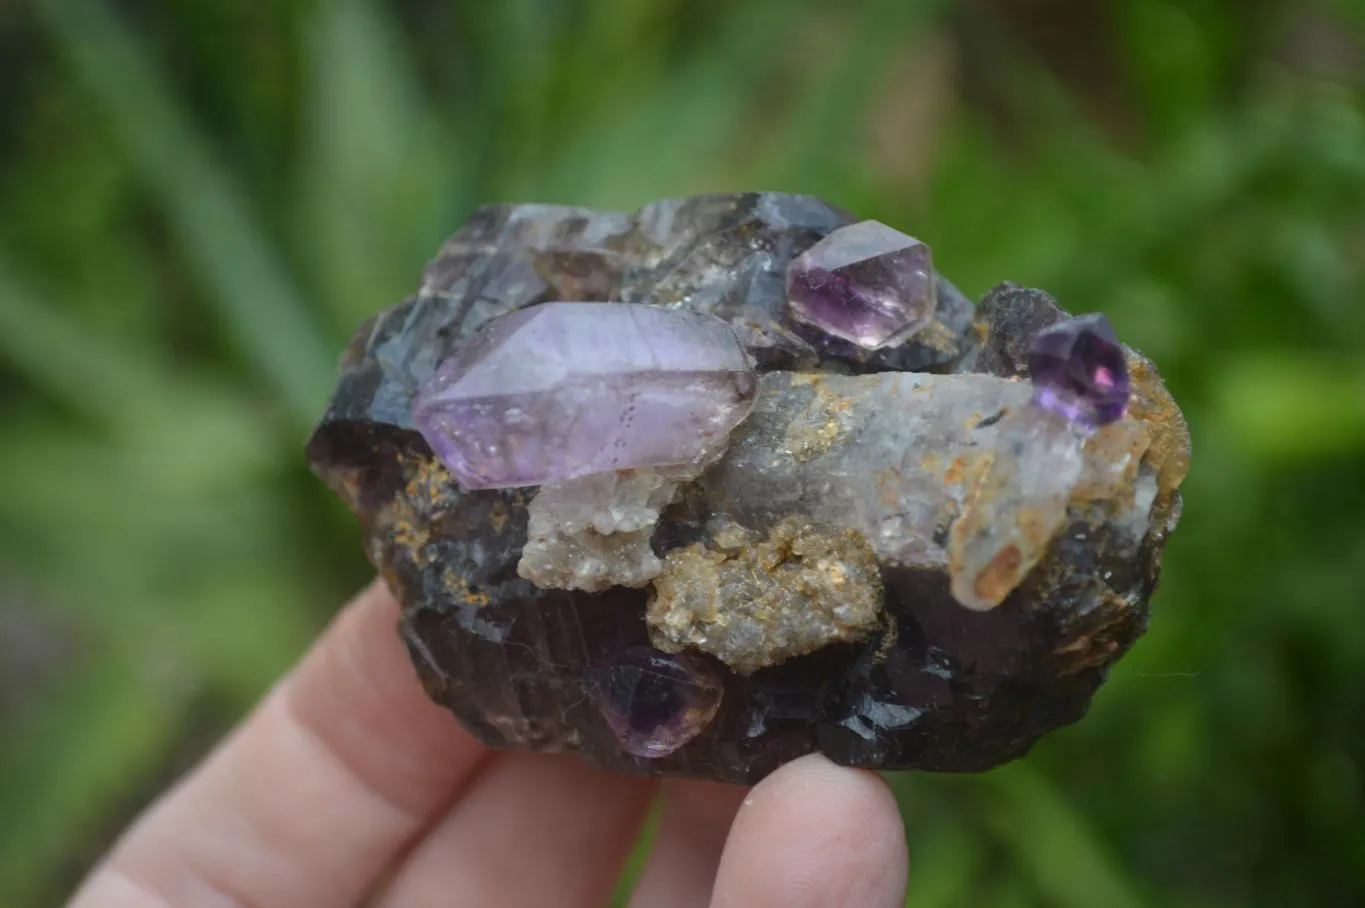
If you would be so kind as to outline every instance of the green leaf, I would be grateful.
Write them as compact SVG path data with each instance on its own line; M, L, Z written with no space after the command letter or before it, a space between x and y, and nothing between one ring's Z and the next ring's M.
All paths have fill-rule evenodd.
M184 253L203 279L205 291L240 350L280 394L288 412L302 425L310 424L325 401L334 367L290 276L266 240L267 233L251 208L247 192L235 181L171 94L170 80L160 73L134 33L100 0L57 0L29 4L113 128L164 210Z
M1140 908L1144 903L1133 885L1075 807L1043 777L1021 765L1016 764L985 776L991 802L983 812L998 837L1010 850L1020 869L1031 878L1046 904L1060 908L1090 908L1101 905L1107 908Z
M756 0L730 6L705 38L703 47L691 54L659 83L645 86L614 110L612 118L592 123L592 128L558 141L560 151L536 182L545 200L586 201L609 207L630 208L659 197L682 195L690 191L750 188L717 184L717 166L745 136L747 123L761 95L762 79L815 4L813 0Z
M100 425L143 411L147 401L161 397L165 377L147 363L158 354L153 351L131 347L117 348L73 323L49 305L39 302L19 280L7 261L0 256L0 358L65 405Z
M935 0L871 0L855 15L843 15L846 35L831 34L834 24L813 16L806 22L813 32L806 43L821 48L817 58L802 61L804 80L797 95L800 102L767 142L767 158L754 165L754 184L827 196L850 182L864 136L869 103L895 55L905 51L938 13L943 4Z
M1219 372L1215 389L1218 416L1224 431L1253 454L1266 458L1311 458L1365 452L1365 365L1284 352L1247 351L1227 361Z
M418 91L416 74L403 56L393 24L375 5L360 0L320 5L308 33L305 101L307 118L295 234L320 300L332 314L338 337L346 336L371 315L414 290L419 272L451 227L454 216L472 195L471 148L452 139Z

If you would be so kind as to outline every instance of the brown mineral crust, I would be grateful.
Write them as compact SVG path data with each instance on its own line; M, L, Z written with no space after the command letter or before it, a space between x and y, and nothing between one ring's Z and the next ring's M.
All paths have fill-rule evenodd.
M1129 409L1130 415L1146 424L1151 440L1145 459L1157 473L1158 495L1152 519L1153 526L1163 525L1179 508L1178 490L1189 470L1191 451L1191 438L1187 422L1174 399L1163 383L1154 364L1143 355L1129 348L1124 349L1133 386L1133 394Z
M526 538L528 489L512 489L469 493L461 490L415 432L377 425L345 422L329 425L314 435L309 447L310 459L328 466L319 471L359 518L366 537L366 554L403 603L402 592L414 585L413 578L422 574L421 595L440 593L441 600L453 605L481 604L503 595L519 585L521 590L535 589L515 576L515 564ZM513 559L510 574L498 566L500 557Z
M917 334L915 341L937 354L936 358L943 362L951 362L961 352L963 333L960 328L950 327L949 323L941 318L931 322Z
M1018 585L1021 576L1020 571L1023 560L1022 552L1016 545L1010 544L1001 549L994 558L978 574L974 583L975 589L980 598L1000 602Z
M971 585L981 600L998 605L1019 585L1023 578L1036 564L1037 555L1025 556L1024 547L1031 553L1043 552L1056 534L1055 522L1036 508L1022 508L1013 515L1020 530L1024 549L1017 543L1005 544L976 574ZM988 498L996 493L989 482L977 483L978 494L967 501L960 516L952 524L948 549L950 573L961 574L967 570L962 558L963 544L959 541L983 530L982 522L994 516Z
M803 412L789 423L782 449L797 461L803 462L826 453L853 428L850 422L852 402L846 395L837 394L830 389L824 373L795 373L792 384L804 384L810 388L810 397Z
M1143 459L1150 447L1151 437L1146 424L1130 416L1100 428L1086 442L1086 467L1080 482L1072 492L1071 503L1076 504L1113 499L1123 490L1131 488ZM1107 469L1098 469L1103 464Z
M743 676L834 644L861 641L879 624L882 605L882 583L876 554L856 530L822 531L803 518L787 517L777 523L765 539L757 539L732 523L717 533L711 548L698 543L668 553L646 616L653 645L667 652L680 652L690 647L712 655Z

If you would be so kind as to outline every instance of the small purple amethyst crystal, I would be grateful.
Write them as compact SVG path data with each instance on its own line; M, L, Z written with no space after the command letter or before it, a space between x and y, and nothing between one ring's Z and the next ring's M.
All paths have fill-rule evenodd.
M827 333L871 350L908 340L932 319L937 304L930 248L923 242L870 219L837 229L793 260L787 271L788 300L792 316Z
M757 391L756 376L732 328L716 317L700 312L614 303L553 302L519 310L494 319L444 361L414 400L414 422L436 455L466 490L537 485L603 472L700 463L724 443L731 429L749 413Z
M688 655L670 655L648 647L636 646L622 651L605 664L589 669L586 676L588 691L625 751L640 757L657 758L673 753L700 734L715 715L721 703L723 688L720 678L701 658Z
M1061 321L1038 332L1027 360L1034 389L1034 402L1042 408L1054 412L1083 427L1092 429L1122 418L1126 412L1130 391L1130 382L1124 355L1109 320L1102 314L1088 314Z

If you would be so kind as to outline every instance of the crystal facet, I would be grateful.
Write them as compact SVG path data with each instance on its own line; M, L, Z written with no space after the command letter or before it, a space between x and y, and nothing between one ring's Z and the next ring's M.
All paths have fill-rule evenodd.
M689 655L671 655L641 646L627 649L585 672L588 692L625 751L639 757L656 758L671 754L695 738L711 721L720 707L724 687L717 673L700 658Z
M1034 401L1041 407L1061 415L1082 427L1093 428L1121 419L1127 410L1130 391L1130 382L1124 353L1107 318L1101 314L1091 314L1063 320L1038 332L1027 360L1034 391Z
M705 460L752 407L757 379L732 329L716 317L689 311L606 303L556 302L520 310L493 320L442 363L414 400L414 421L431 448L466 489L478 489L535 485L617 470L691 464Z
M792 314L801 321L867 349L876 349L903 341L929 323L937 305L930 247L922 242L876 221L863 221L836 230L796 258L788 268L787 289Z
M1165 546L1181 511L1180 485L1191 465L1188 427L1153 363L1125 346L1128 413L1097 428L1088 424L1096 371L1083 372L1080 419L1029 403L1036 386L1070 389L1029 358L1036 336L1071 317L1042 291L1001 284L975 309L936 273L932 320L903 340L873 351L799 318L785 287L790 265L855 219L812 196L746 193L664 200L627 214L549 205L486 206L443 246L412 297L368 321L342 357L340 382L307 447L312 467L361 519L366 551L402 605L402 637L425 690L488 747L580 755L611 770L753 783L799 756L818 751L839 764L884 770L983 771L1023 755L1043 734L1082 717L1109 669L1144 632ZM586 340L569 329L519 336L545 318L571 318L571 302L606 299L613 319L695 319L730 330L749 361L724 358L697 372L697 343L592 318ZM750 361L759 379L753 412L710 431L718 397L746 410ZM901 300L902 270L869 280L871 290ZM631 432L622 426L624 394L643 388ZM643 353L682 347L686 382L672 364ZM540 483L540 488L484 488L489 477ZM631 458L605 455L616 436L626 439ZM634 459L690 462L619 469ZM657 439L632 436L643 418Z

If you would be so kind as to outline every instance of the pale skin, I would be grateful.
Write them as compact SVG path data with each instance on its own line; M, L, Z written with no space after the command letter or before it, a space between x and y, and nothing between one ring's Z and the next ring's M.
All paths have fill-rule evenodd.
M399 609L383 584L375 584L349 603L306 655L200 765L147 809L90 874L67 908L466 908L600 908L607 903L653 797L665 798L658 834L630 903L631 908L886 908L904 905L907 870L902 821L891 793L875 774L836 766L821 756L809 756L790 763L751 789L698 781L657 781L606 773L573 756L494 752L483 747L423 694L394 629Z

